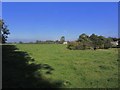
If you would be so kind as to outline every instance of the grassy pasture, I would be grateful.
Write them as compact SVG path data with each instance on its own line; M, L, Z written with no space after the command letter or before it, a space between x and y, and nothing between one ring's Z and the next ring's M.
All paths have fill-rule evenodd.
M31 57L35 59L35 63L48 64L54 69L52 72L52 74L46 74L44 70L41 71L44 78L51 81L58 80L62 81L63 85L63 87L74 88L113 88L118 87L118 50L116 49L108 49L104 50L100 49L95 51L93 50L70 50L66 49L66 45L52 44L17 44L16 46L22 51L26 51Z

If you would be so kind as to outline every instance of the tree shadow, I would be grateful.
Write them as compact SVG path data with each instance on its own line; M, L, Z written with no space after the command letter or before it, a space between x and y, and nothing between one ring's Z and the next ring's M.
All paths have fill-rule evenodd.
M3 70L2 77L2 87L5 88L54 88L59 89L59 87L61 87L62 83L61 81L49 82L51 81L44 79L46 78L43 78L41 73L40 71L41 69L45 69L47 74L52 74L53 68L47 64L36 64L34 63L34 59L33 59L25 52L18 50L15 45L2 45L2 60L3 58L2 65L2 72Z

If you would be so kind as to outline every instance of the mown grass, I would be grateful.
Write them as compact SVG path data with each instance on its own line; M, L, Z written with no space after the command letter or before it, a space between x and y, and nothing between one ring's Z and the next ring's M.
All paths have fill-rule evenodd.
M101 50L103 49L95 50L68 50L66 47L66 45L52 44L17 44L16 46L22 51L26 51L31 57L35 59L35 63L48 64L54 68L54 69L52 72L52 74L46 74L43 69L42 72L43 77L48 78L46 79L51 81L51 82L55 80L62 80L63 86L63 87L74 88L113 88L118 87L118 50L114 48L115 49L107 49Z

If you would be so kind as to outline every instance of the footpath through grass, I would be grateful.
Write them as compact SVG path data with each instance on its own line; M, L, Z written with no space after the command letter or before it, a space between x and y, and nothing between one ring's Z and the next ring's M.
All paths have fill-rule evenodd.
M66 45L52 44L18 44L16 45L20 50L28 52L29 55L33 58L34 58L36 63L47 64L48 64L54 68L54 69L52 72L52 74L46 74L44 70L42 70L43 77L44 77L51 81L51 82L55 80L62 80L63 86L63 87L82 88L113 88L118 87L118 50L116 49L101 49L94 51L96 50L70 50L66 49Z

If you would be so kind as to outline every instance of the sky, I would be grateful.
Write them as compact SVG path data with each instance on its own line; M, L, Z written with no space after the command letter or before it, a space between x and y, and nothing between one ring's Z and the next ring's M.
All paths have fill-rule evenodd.
M118 3L116 2L3 2L2 5L2 17L8 26L9 29L11 34L9 35L8 42L21 41L28 42L26 41L46 40L58 40L62 37L60 36L65 36L65 39L68 40L77 40L80 34L85 33L89 35L91 35L93 33L107 37L118 37Z

